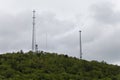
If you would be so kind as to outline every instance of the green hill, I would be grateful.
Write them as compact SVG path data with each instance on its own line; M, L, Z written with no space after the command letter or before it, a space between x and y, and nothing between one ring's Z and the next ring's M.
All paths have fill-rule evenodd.
M62 55L64 54L59 55L55 53L50 53L44 52L34 53L30 51L31 52L25 53L21 52L14 53L10 53L2 54L0 56L0 80L120 80L120 67L116 65L110 65L104 62L91 61L81 60L74 57L69 57L66 55Z

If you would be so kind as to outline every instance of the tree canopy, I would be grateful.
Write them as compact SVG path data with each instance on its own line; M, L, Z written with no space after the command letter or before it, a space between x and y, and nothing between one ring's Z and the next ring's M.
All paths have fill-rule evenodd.
M25 53L21 51L20 52L12 53L1 54L0 57L0 80L120 80L120 66L108 64L106 62L102 61L103 62L93 61L89 61L78 59L74 57L70 57L67 55L60 54L54 53L43 52L43 51L35 53L35 52L30 51L26 53Z

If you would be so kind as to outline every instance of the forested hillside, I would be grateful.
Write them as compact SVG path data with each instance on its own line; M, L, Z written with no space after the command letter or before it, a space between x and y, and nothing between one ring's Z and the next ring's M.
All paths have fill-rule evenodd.
M115 65L110 65L104 62L90 61L91 62L84 60L80 60L74 57L70 57L66 55L59 55L55 53L50 53L44 52L34 53L30 51L31 52L25 53L21 52L14 53L10 53L2 54L0 56L0 80L120 80L120 67Z

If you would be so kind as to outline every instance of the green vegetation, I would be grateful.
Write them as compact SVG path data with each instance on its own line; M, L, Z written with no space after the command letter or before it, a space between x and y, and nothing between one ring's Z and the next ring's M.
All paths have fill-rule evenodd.
M2 54L0 56L0 80L120 80L120 67L116 65L110 65L104 62L91 61L81 60L78 59L74 57L69 57L66 55L59 55L55 53L50 53L44 52L34 53L30 51L31 52L25 53L21 52L14 53L10 53Z

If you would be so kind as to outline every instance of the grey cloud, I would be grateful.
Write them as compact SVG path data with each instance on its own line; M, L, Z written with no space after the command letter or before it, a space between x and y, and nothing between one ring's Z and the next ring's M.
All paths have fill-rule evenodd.
M24 15L26 16L24 16L21 14L20 14L16 16L15 16L8 14L5 15L3 14L0 15L4 17L1 17L0 22L0 29L1 27L0 32L0 37L1 35L0 39L1 38L0 44L1 52L12 51L21 49L25 48L25 45L27 48L27 44L26 46L25 43L26 41L28 45L29 43L25 40L29 40L27 38L31 39L30 38L29 35L31 34L30 31L31 31L30 26L31 26L30 23L29 17L26 17L29 15L25 15L25 12Z
M120 53L119 55L120 49L119 50L120 45L120 41L118 33L119 35L120 33L119 31L120 29L117 30L116 29L114 33L114 31L108 32L110 31L106 31L100 38L93 42L94 43L89 44L89 47L87 48L88 52L91 52L91 56L92 58L96 58L98 60L104 60L110 62L114 62L118 60L119 60Z
M119 51L120 44L120 40L119 36L120 32L119 21L120 18L119 11L115 11L112 5L110 4L112 3L97 3L97 4L92 6L92 8L95 8L90 11L95 14L92 14L91 18L93 19L93 23L95 24L89 25L94 27L91 27L87 28L86 33L90 32L91 33L87 35L83 35L87 37L83 39L87 39L88 36L88 40L84 43L83 47L84 45L84 55L85 53L84 57L87 59L93 60L92 59L99 60L101 60L99 61L104 60L111 63L114 63L120 60L119 58L120 54L119 55L120 49ZM91 34L93 35L90 35Z
M56 18L56 16L52 13L47 12L49 13L45 12L43 12L40 16L38 20L39 21L38 24L38 28L39 26L38 30L39 28L38 32L45 33L49 33L49 35L55 35L58 34L56 35L61 34L70 30L74 28L74 24L72 22L66 21L62 21Z
M113 4L109 2L104 2L106 3L102 3L96 4L91 7L93 12L93 15L96 21L97 20L99 22L101 22L103 24L114 24L119 23L120 19L120 12L119 11L115 11L114 6Z
M39 20L38 19L39 23L39 26L37 30L38 34L37 36L43 36L45 37L39 37L38 40L40 42L38 42L41 47L39 48L43 48L41 49L46 50L45 46L46 44L45 39L46 39L45 35L46 37L46 32L47 34L47 44L48 48L46 48L50 51L53 51L63 53L69 53L68 51L70 46L68 46L70 41L72 40L68 40L68 42L66 43L62 43L63 40L67 41L66 40L65 36L66 37L68 36L72 33L68 33L68 32L73 30L75 27L73 23L71 22L57 19L54 14L48 13L43 13L45 14L41 14ZM41 43L41 38L42 38L42 42Z

